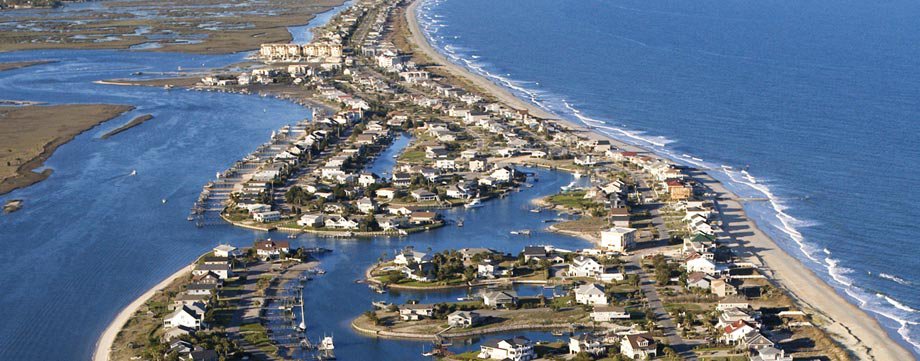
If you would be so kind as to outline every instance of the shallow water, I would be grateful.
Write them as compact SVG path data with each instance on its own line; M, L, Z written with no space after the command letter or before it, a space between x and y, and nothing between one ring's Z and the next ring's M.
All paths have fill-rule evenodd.
M745 208L762 229L858 305L872 312L892 334L920 356L920 268L916 256L920 194L913 191L920 173L914 165L920 163L920 48L912 45L920 41L920 4L911 1L819 3L790 1L766 2L745 0L680 2L531 0L526 7L509 0L427 0L421 8L420 22L436 46L455 62L487 76L521 96L570 119L596 126L600 131L646 147L690 165L714 169L711 173L742 196L770 198L770 202L749 203Z

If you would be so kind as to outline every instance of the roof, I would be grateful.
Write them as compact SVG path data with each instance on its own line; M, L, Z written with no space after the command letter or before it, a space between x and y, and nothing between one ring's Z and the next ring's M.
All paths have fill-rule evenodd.
M488 341L482 344L483 347L498 348L500 343L505 342L513 346L524 346L529 345L531 341L527 337L517 336L513 338L503 339L496 339Z
M255 248L265 250L272 250L276 249L289 248L289 241L278 241L266 240L264 241L259 241L255 242Z
M630 344L633 349L658 349L654 339L650 333L642 333L640 334L635 334L626 336ZM648 342L648 346L639 346L639 342L644 341Z
M753 325L744 320L737 320L731 324L724 327L723 329L724 333L729 334L733 333L739 330L739 329L743 329L746 326L755 329L757 328Z
M579 286L575 289L576 294L599 294L604 295L604 289L600 286L596 284L590 283L592 284L587 284Z
M431 304L405 304L399 306L399 309L418 310L429 309L433 309L435 305Z

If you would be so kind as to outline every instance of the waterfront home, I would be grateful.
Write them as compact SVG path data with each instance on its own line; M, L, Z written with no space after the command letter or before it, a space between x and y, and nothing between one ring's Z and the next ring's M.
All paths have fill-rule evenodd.
M657 344L656 342L650 333L641 333L635 334L627 335L620 345L620 353L631 359L650 359L657 356Z
M411 214L416 211L415 208L404 206L400 206L396 207L388 207L387 210L390 214L393 214L406 216Z
M525 246L523 251L523 255L525 262L529 262L532 260L540 261L543 260L547 260L553 263L561 263L565 261L565 258L560 255L546 246Z
M297 222L298 225L302 227L309 227L316 228L321 227L325 224L325 219L323 214L303 214Z
M714 275L720 272L721 268L716 265L711 259L704 257L698 254L692 254L686 260L685 266L688 273L700 272L709 275Z
M614 227L601 232L601 246L606 248L607 250L611 251L624 253L633 247L636 241L636 236L637 232L634 228Z
M631 319L630 315L624 307L603 305L596 305L590 315L595 322L610 322L623 319Z
M434 305L428 304L405 304L398 307L401 320L406 321L417 321L425 318L429 318L433 317L434 313Z
M468 262L472 261L475 256L486 257L493 255L499 255L497 251L487 248L465 248L458 250L462 257L464 262Z
M187 306L178 307L178 308L164 318L164 328L172 328L182 326L196 330L202 327L203 314L200 314L194 310Z
M324 223L324 228L336 229L353 230L359 228L359 222L344 216L336 215L330 215L325 218Z
M265 223L279 221L281 218L281 213L278 211L269 211L265 212L256 212L252 214L253 219L258 222Z
M195 283L210 284L214 284L218 288L223 285L223 281L217 273L211 272L204 273L206 274L193 275L192 281Z
M509 182L514 178L515 172L513 168L507 167L502 167L497 169L490 173L489 177L501 183L505 183Z
M756 355L750 357L750 361L793 361L793 356L785 356L785 351L774 347L765 347L756 351Z
M760 332L751 332L746 335L740 340L739 345L746 350L754 351L761 350L768 347L772 347L776 344Z
M408 224L408 219L405 217L397 216L375 215L375 218L380 228L385 231L395 230L397 229L406 227Z
M497 261L491 260L485 260L477 265L477 277L490 279L503 274L507 272L504 268L499 266Z
M229 245L219 245L213 249L213 255L220 257L235 257L239 255L239 253L236 247Z
M423 263L431 261L431 256L425 253L416 251L411 249L405 249L396 255L393 262L398 265L408 265L412 263Z
M740 320L726 326L722 330L722 334L719 340L726 344L737 344L749 333L758 331L759 329L756 325L743 320Z
M591 355L598 356L606 353L606 348L602 341L603 340L588 333L586 333L579 335L569 337L569 354L577 354L583 352Z
M268 239L270 240L258 241L254 243L254 247L258 256L265 258L270 257L277 257L284 253L289 253L289 241L275 241Z
M515 291L487 291L482 294L483 302L484 305L495 308L510 308L516 306L518 299L518 297Z
M451 185L446 188L445 195L449 198L460 199L470 197L471 195L465 187L461 187L458 183L454 185Z
M597 164L597 160L593 155L589 154L587 154L580 156L576 156L574 159L574 163L577 165L588 166L592 166Z
M373 184L375 184L379 182L379 176L373 173L362 173L358 178L358 183L360 186L367 187Z
M194 348L192 344L186 341L177 339L169 343L167 351L164 353L164 357L170 354L174 354L183 357L189 354ZM175 328L170 330L180 329L180 326ZM171 339L164 339L168 341Z
M211 296L216 292L217 286L216 284L206 283L192 283L186 286L186 290L188 294L193 295L204 295Z
M410 192L411 196L417 201L420 202L437 201L437 195L427 190L421 189L417 189Z
M221 279L225 279L229 278L232 274L230 265L227 263L223 263L221 264L199 264L192 272L192 276L204 275L209 273L213 273Z
M478 312L472 311L456 311L450 314L449 314L447 318L449 326L458 327L472 327L476 326L482 322L482 316Z
M701 254L711 253L716 247L716 240L714 236L707 234L696 233L692 238L685 238L683 243L682 252L687 253L695 252Z
M684 200L690 198L692 194L692 187L686 184L682 180L676 179L668 179L663 183L666 189L671 200Z
M204 349L200 347L196 347L196 349L189 353L188 361L219 361L220 358L216 351L212 350Z
M438 214L434 212L412 212L410 215L410 222L416 224L423 224L432 223L438 220Z
M487 341L480 346L480 352L477 357L483 359L507 360L512 361L527 361L535 359L535 355L532 342L528 339L524 337L516 337L512 338Z
M604 267L594 259L580 255L574 258L567 272L568 277L587 277L594 278L599 276L604 271Z
M606 305L608 301L603 287L599 285L591 283L592 284L587 284L581 285L574 289L575 301L580 304L591 305Z
M755 319L755 314L747 309L733 308L722 310L718 317L717 327L724 327L735 323L739 321L743 321L749 324L759 326L759 323Z

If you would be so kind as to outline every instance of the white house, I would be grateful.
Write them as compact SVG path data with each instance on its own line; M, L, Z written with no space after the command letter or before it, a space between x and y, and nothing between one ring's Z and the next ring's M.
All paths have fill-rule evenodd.
M199 329L202 325L202 320L203 316L187 306L183 306L178 308L173 312L164 318L164 328L172 328L181 326L195 329Z
M628 319L632 318L631 317L624 307L615 306L599 305L594 307L593 311L591 313L591 317L594 321L601 322L610 322L615 320Z
M405 304L400 306L399 305L399 310L400 318L404 321L415 321L420 320L425 318L429 318L433 317L434 313L434 306L429 304Z
M324 214L303 214L297 222L298 225L302 227L322 227L324 224Z
M597 277L604 271L604 267L594 259L579 255L573 259L572 263L569 268L567 274L570 277L590 277L592 278Z
M472 311L456 311L448 315L448 325L456 327L472 327L478 325L482 321L482 317L478 312Z
M742 340L749 333L758 331L758 328L753 324L743 320L739 320L724 327L722 335L720 339L723 343L730 344L735 344Z
M581 352L584 352L595 356L603 354L606 350L601 338L593 336L587 333L570 337L569 344L569 354L577 354Z
M535 358L535 354L533 348L533 343L528 339L524 337L516 337L509 339L494 340L486 342L481 345L481 350L477 358L488 359L518 361L528 361Z
M258 222L265 223L279 221L281 217L281 213L278 211L269 211L265 212L256 212L252 214L253 219Z
M219 245L213 249L214 255L218 257L225 257L229 258L232 257L236 257L239 253L236 247L228 245Z
M688 273L700 272L709 275L716 275L718 269L715 263L711 260L707 258L696 255L687 260L686 264L686 268Z
M492 292L487 292L482 294L483 299L483 303L487 306L498 308L506 308L514 306L517 302L518 298L516 292L512 291L494 291Z
M431 261L431 256L425 253L412 250L405 250L395 255L394 263L401 265L407 265L411 263L422 263Z
M575 301L580 304L591 305L607 305L607 298L603 287L593 283L579 286L575 290Z
M601 246L606 248L611 251L620 252L625 252L632 248L636 241L636 236L637 232L634 228L614 227L601 233Z
M657 356L657 344L650 333L641 333L637 334L627 335L625 340L621 341L620 348L620 353L631 359L649 359Z

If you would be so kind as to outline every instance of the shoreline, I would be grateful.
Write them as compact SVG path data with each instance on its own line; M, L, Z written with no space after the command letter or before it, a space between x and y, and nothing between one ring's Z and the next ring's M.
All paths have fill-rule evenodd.
M142 306L157 292L170 284L177 279L190 273L197 261L196 257L196 261L182 268L149 289L123 308L110 323L98 338L93 352L92 361L108 361L114 341L124 326L138 310Z
M751 230L740 237L735 230L731 235L734 246L746 253L746 257L757 261L771 280L785 290L806 311L826 318L820 326L829 332L831 337L858 359L897 360L915 359L914 355L899 342L873 317L842 296L839 292L818 276L813 270L784 250L770 237L763 232L754 221L747 217L738 196L731 192L721 183L704 171L693 175L694 179L702 183L718 194L717 201L719 213L726 219L725 215L733 215L731 222L726 221L725 228ZM490 95L511 106L526 109L533 115L549 119L586 136L609 140L617 147L624 150L635 150L645 153L656 154L646 149L629 144L610 136L593 131L583 126L550 113L513 95L509 90L494 83L490 80L451 62L428 42L418 23L417 10L422 0L412 0L405 13L411 37L407 40L420 52L453 76L463 79L486 91ZM665 159L671 158L655 154ZM758 250L753 253L750 248Z

